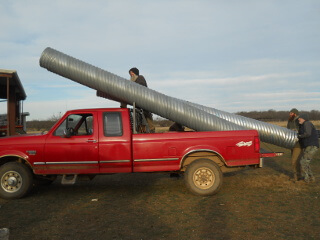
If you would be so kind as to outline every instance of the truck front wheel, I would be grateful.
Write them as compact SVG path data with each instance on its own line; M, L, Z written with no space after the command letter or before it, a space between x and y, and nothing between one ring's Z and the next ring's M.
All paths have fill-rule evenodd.
M222 184L222 180L223 176L220 167L214 162L208 159L198 159L191 163L187 168L185 174L185 183L188 189L193 193L197 195L206 196L213 195L217 193L220 189Z
M17 199L22 197L26 195L32 188L33 180L32 174L29 168L25 165L21 163L15 162L10 162L5 164L0 167L0 197L6 199Z

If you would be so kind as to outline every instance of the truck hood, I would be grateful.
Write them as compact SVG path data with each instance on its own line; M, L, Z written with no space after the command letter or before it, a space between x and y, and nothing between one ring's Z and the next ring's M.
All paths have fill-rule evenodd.
M0 138L0 146L11 145L24 144L32 142L36 142L43 141L46 137L47 134L36 133L34 134L27 134L11 136L3 137Z

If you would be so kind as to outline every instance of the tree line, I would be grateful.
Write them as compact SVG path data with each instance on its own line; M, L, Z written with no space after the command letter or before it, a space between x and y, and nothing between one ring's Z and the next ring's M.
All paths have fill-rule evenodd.
M289 112L287 111L276 111L271 109L267 111L253 111L247 112L241 111L243 112L238 112L235 114L250 118L255 119L261 121L267 121L265 122L272 121L287 121L289 117ZM312 110L310 111L302 111L299 113L307 113L309 116L310 120L320 120L320 111L316 110Z

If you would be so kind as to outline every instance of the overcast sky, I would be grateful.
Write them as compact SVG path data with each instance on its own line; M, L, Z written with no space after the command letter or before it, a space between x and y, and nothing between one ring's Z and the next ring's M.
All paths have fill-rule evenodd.
M164 94L228 112L275 110L288 110L295 107L301 110L320 110L320 0L231 0L227 1L217 0L164 0L158 1L136 0L57 0L53 1L41 0L22 0L6 1L0 0L0 69L16 70L24 87L27 97L24 103L24 111L31 113L29 119L46 119L70 109L102 107L118 107L119 103L96 97L95 91L52 73L39 66L39 59L45 47L50 47L76 58L125 78L129 79L128 70L132 67L137 67L147 80L149 87ZM6 112L6 103L0 103L0 113Z

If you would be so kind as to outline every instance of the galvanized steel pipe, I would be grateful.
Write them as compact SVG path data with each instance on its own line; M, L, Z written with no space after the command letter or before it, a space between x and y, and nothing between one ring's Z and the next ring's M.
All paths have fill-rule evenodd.
M275 145L280 146L291 149L295 144L298 140L297 137L297 133L289 129L285 128L272 124L245 117L239 115L233 114L212 108L193 103L187 102L192 106L196 107L208 113L223 119L227 120L227 121L244 127L247 129L255 129L259 132L260 138L262 141L274 144Z
M176 122L198 131L212 131L233 130L254 129L258 130L262 141L270 143L287 148L292 148L297 140L293 131L270 124L268 124L251 119L213 109L167 96L151 89L142 86L111 73L74 58L51 48L46 48L43 52L40 58L40 66L52 72L99 91L107 94L110 98L131 104L134 102L140 107L158 115Z
M46 48L40 58L40 66L45 68L50 71L96 90L107 93L110 98L130 104L134 102L140 107L164 117L182 124L198 131L239 130L243 130L244 128L235 124L230 123L218 117L212 115L176 99L165 95L125 79L109 72L96 67L62 53L51 48Z

